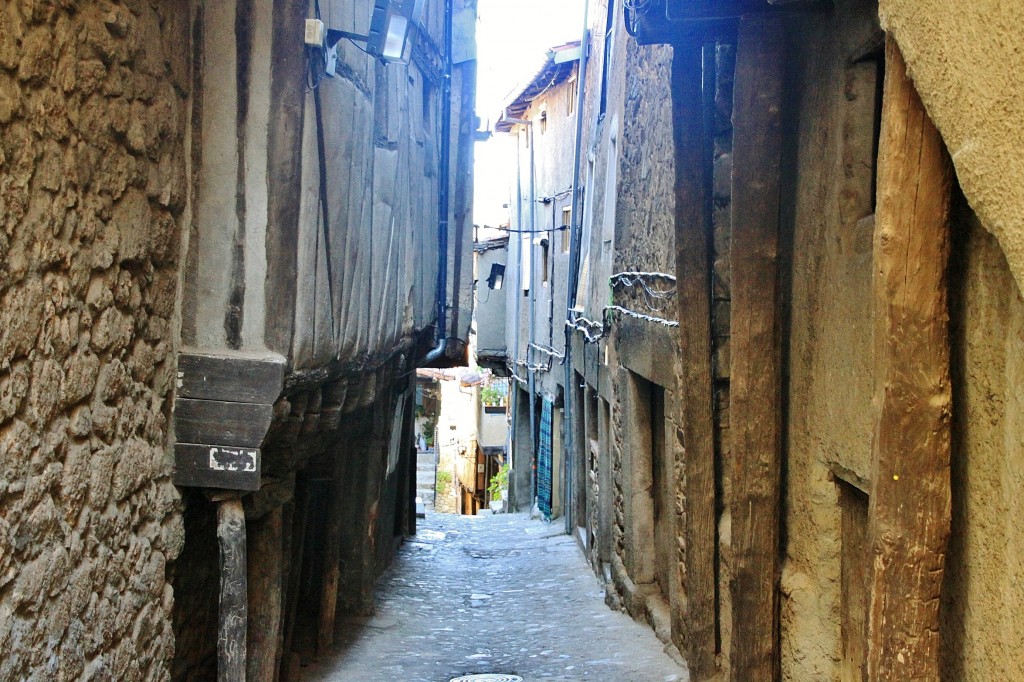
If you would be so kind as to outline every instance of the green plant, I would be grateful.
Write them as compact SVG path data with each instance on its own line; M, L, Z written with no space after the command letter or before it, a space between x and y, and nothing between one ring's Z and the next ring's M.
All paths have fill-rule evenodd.
M452 481L452 474L448 471L438 471L436 475L436 485L435 490L438 495L442 495L446 493Z
M502 491L507 489L510 469L509 465L506 463L501 465L496 473L492 477L488 486L488 491L490 494L491 500L498 501L502 500Z
M499 405L503 404L507 395L507 385L502 382L495 381L481 389L480 394L481 401L486 405Z

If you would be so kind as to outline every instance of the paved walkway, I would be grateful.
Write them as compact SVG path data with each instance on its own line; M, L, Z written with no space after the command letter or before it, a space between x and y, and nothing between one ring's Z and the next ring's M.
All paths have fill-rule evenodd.
M523 514L469 517L429 513L417 536L405 544L393 565L378 584L378 609L374 618L339 623L335 656L304 668L303 679L345 682L443 682L470 673L514 673L526 680L594 680L598 682L682 682L688 675L665 652L651 629L604 605L602 588L571 538L559 532L562 526L533 521Z

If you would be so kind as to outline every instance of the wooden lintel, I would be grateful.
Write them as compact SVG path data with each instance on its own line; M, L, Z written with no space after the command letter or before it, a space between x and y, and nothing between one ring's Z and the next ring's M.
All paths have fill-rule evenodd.
M781 362L778 259L784 57L784 38L781 20L775 15L744 16L739 25L733 113L734 147L732 185L732 263L730 427L731 447L733 580L731 587L733 623L730 659L731 679L743 682L770 682L778 678L778 597L780 542L781 430Z
M273 404L283 390L285 365L285 358L276 354L255 355L240 353L231 354L189 350L185 350L178 356L178 397L219 401Z
M684 454L682 483L685 505L682 533L685 541L685 570L683 588L686 598L686 610L680 627L691 678L696 681L710 679L717 671L716 557L717 553L711 331L710 225L706 210L706 176L711 159L705 159L702 88L702 47L699 41L675 46L672 68L672 88L675 158L675 228L678 313L682 370L677 388L680 394L681 418L681 450Z
M939 605L950 527L951 503L950 462L951 393L947 268L950 251L950 208L952 165L940 135L926 113L896 42L888 37L878 167L878 194L874 248L875 342L878 411L874 441L872 483L869 505L869 537L873 557L868 624L867 680L939 680Z
M178 443L205 443L235 447L255 448L260 446L269 429L273 414L273 405L178 398L175 403L175 438Z

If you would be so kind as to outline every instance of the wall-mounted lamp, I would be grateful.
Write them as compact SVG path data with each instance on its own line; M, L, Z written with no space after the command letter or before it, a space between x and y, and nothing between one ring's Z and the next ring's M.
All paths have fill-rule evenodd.
M417 27L421 22L425 4L424 0L375 0L368 34L364 35L336 29L327 28L323 48L328 51L333 50L338 42L343 38L366 43L366 52L386 63L409 63L415 41Z
M494 290L499 290L502 288L505 269L505 265L496 263L492 264L490 274L487 279L488 288Z

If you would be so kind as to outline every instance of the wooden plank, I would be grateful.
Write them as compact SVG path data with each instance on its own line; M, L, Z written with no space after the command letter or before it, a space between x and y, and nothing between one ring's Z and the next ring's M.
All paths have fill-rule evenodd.
M704 154L705 135L702 104L702 48L699 42L675 45L672 72L673 109L676 178L675 183L675 221L677 287L680 327L681 370L679 386L682 428L677 438L684 454L682 483L684 500L683 534L685 546L683 589L686 596L685 617L680 625L684 632L685 652L691 677L695 682L708 679L716 673L717 631L716 593L715 460L713 431L711 334L710 329L711 302L709 222L705 209L707 163Z
M340 574L340 550L344 509L342 502L343 485L341 480L342 472L339 461L346 455L343 446L330 449L333 461L332 479L329 485L330 498L327 502L327 516L324 532L324 543L319 616L317 636L317 656L321 658L329 654L333 643Z
M175 470L173 478L175 484L180 486L252 491L259 490L261 473L261 453L259 449L245 448L231 448L219 445L183 443L175 443Z
M241 448L252 448L259 447L267 433L273 416L273 405L178 398L175 403L175 438L177 443L204 443Z
M284 381L285 359L277 354L257 356L240 354L228 355L183 351L178 358L178 397L233 402L273 404L282 392Z
M778 680L778 600L780 537L781 435L781 361L778 272L782 87L784 72L784 38L780 19L763 15L741 18L738 35L733 117L734 143L732 186L732 264L730 424L731 446L733 580L731 586L733 625L730 664L732 680L747 682Z
M887 39L882 131L879 152L877 223L874 251L875 285L877 406L879 410L874 440L872 486L869 507L869 534L873 558L868 633L867 680L939 679L939 602L950 528L950 428L951 406L948 292L945 274L950 251L951 163L939 134L929 118L910 79L900 51L892 39Z
M293 682L299 679L300 667L297 657L293 652L294 633L298 614L298 609L303 573L308 521L310 516L310 500L309 483L301 472L297 477L293 519L288 536L291 542L281 651L281 666L279 679L283 682Z
M249 612L247 671L247 682L274 682L277 671L277 652L281 622L282 602L283 540L283 508L277 505L271 512L262 518L249 522L247 543Z
M245 682L247 666L247 574L245 517L242 503L239 499L233 498L217 502L217 533L220 550L220 586L218 632L218 682Z

